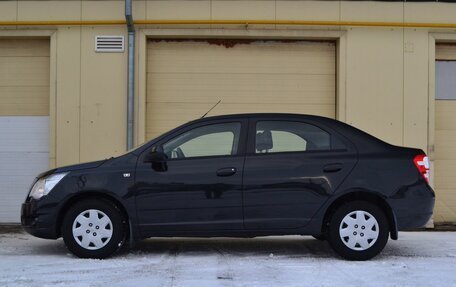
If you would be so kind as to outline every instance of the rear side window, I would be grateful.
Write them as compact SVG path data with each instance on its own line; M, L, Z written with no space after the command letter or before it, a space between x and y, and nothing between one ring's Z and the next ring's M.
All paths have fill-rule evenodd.
M255 153L297 152L304 151L318 151L331 150L331 135L327 132L316 126L307 123L288 121L259 121L256 125Z

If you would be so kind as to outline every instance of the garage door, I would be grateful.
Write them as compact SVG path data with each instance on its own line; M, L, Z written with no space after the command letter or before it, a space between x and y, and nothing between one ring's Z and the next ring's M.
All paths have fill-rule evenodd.
M335 96L336 75L335 70L335 44L328 42L293 41L289 42L267 41L229 41L225 40L215 41L165 41L149 40L148 45L147 74L147 89L146 138L150 139L185 122L199 118L221 99L221 103L208 115L259 112L277 112L315 114L334 118L336 109Z
M50 61L49 40L33 39L0 39L0 186L0 223L16 223L20 221L20 204L25 198L28 190L35 176L48 168L49 104L49 77Z
M436 90L435 113L435 154L434 158L435 162L434 185L437 197L436 209L434 217L434 221L439 223L448 222L456 222L456 181L454 180L456 167L456 45L443 45L437 45L436 54Z

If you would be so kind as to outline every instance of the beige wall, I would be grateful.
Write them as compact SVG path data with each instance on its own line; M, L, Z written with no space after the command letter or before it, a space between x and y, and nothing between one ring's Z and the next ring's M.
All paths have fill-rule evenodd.
M81 27L72 27L59 30L57 49L57 55L61 57L61 61L57 60L57 132L69 133L69 137L62 136L57 138L57 164L77 161L87 161L102 157L107 157L124 152L126 139L125 133L126 123L125 107L126 80L126 56L122 53L94 53L94 41L95 35L125 35L125 29L121 27ZM72 148L72 152L68 153L68 147ZM63 45L59 45L60 41L64 41ZM61 35L65 39L59 39ZM64 40L68 37L68 43Z
M191 28L202 28L196 31L203 36L210 28L221 35L229 30L231 37L236 37L236 30L243 37L249 37L249 30L273 30L275 35L293 30L314 31L323 38L337 31L342 33L337 37L339 48L337 94L346 96L339 98L338 105L343 107L341 119L394 144L418 147L426 151L433 142L433 106L429 98L433 96L433 33L455 34L454 29L432 28L406 28L338 26L261 25L154 25L138 25L138 43L145 43L146 30L176 29L174 35ZM51 146L51 154L55 153L55 165L61 165L101 158L121 153L125 150L126 86L127 53L94 53L94 35L127 35L125 26L19 26L0 26L0 32L7 31L11 37L17 31L30 30L30 36L37 29L56 30L54 42L51 46L51 93L55 90L55 102L51 102L51 119L55 106L54 128L55 139ZM134 19L141 20L287 20L382 22L434 24L443 23L456 24L456 4L442 3L343 1L286 1L260 0L250 1L198 0L186 1L134 0ZM123 20L124 1L0 1L0 21L52 21ZM145 90L145 70L137 67L137 89L138 99ZM137 60L146 62L146 49L138 48ZM144 125L138 122L136 128Z
M257 25L250 28L272 29L345 30L346 34L345 70L338 71L346 77L345 87L346 99L346 121L395 144L413 145L427 150L428 62L428 41L429 29L354 27L317 27ZM126 35L126 29L122 26L68 27L58 26L56 41L56 107L56 164L60 165L102 157L123 152L125 145L125 86L126 53L96 54L93 48L94 36L98 34L115 34ZM456 5L441 3L400 3L344 1L231 1L212 0L174 1L155 1L134 1L134 17L139 20L193 19L198 20L236 19L271 20L369 21L449 23L456 12ZM124 1L0 1L0 21L123 20ZM138 28L219 28L224 25L209 26L199 25L176 26L164 25L143 25ZM231 29L240 27L227 25ZM376 108L368 109L373 103ZM435 11L430 17L429 10Z
M0 27L0 31L14 37L14 30L45 29L56 29L55 45L50 48L54 74L50 84L55 87L55 102L50 105L55 107L54 122L50 124L56 129L50 132L54 134L51 145L55 147L51 154L51 165L59 166L108 157L125 152L126 143L126 116L125 112L126 76L126 53L95 53L94 48L94 40L96 35L126 35L126 26L43 26L18 28L13 26L6 27ZM109 20L123 19L124 9L124 1L1 1L0 6L0 21L34 21ZM134 9L139 14L140 10ZM22 37L23 33L17 35ZM31 31L30 36L34 37Z
M346 98L345 107L346 121L380 137L391 143L416 146L426 150L428 142L427 122L428 104L428 45L429 29L369 27L318 27L258 25L249 28L256 29L346 30L345 69L338 72L345 73L345 88ZM95 53L93 48L95 35L111 34L126 35L125 26L50 26L57 30L55 56L56 62L56 164L60 165L103 157L120 153L125 149L125 129L126 53ZM343 1L241 1L204 0L182 1L134 1L134 17L139 20L162 20L171 19L204 20L230 19L277 20L359 21L451 23L456 12L456 5L443 3L402 3ZM124 1L1 1L0 6L0 21L123 20ZM240 27L233 25L191 25L183 26L161 25L143 25L138 28L219 28L226 26L231 29ZM2 29L30 29L31 27L6 27ZM143 60L146 55L138 55Z
M57 32L56 57L56 148L56 166L102 158L122 153L125 149L126 138L125 134L126 124L125 106L126 76L126 58L124 53L95 53L94 48L94 40L96 35L125 35L127 30L123 27L59 27Z

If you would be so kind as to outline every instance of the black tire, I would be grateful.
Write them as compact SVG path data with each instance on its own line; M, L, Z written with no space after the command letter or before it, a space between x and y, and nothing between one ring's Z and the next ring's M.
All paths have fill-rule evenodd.
M328 229L328 240L332 248L342 257L348 260L352 260L361 261L371 259L380 253L387 243L389 234L389 226L387 218L383 211L377 206L369 202L363 201L354 201L343 204L336 209L330 220ZM340 235L340 228L343 219L352 212L358 210L366 212L373 216L377 222L378 226L378 235L376 240L372 243L365 241L372 245L364 250L356 250L349 247L344 243ZM358 228L355 232L359 239L355 238L354 242L361 239L359 237L363 231ZM363 248L357 242L354 248ZM348 242L348 237L344 237L344 241ZM375 232L376 227L372 228Z
M111 256L123 246L126 240L128 232L128 225L121 211L112 203L106 200L100 199L81 200L80 201L71 206L63 219L61 228L62 232L62 236L67 247L73 254L81 258L91 258L102 259ZM85 248L78 243L73 235L73 224L77 216L87 210L97 210L102 212L108 217L112 224L112 227L109 223L109 229L112 230L112 235L109 240L103 242L104 246L98 249L93 250Z

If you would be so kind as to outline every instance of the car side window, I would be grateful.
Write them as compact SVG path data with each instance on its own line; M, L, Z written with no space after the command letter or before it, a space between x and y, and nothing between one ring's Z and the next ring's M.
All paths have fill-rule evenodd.
M304 151L312 151L331 150L331 136L329 133L318 127L307 123L290 121L257 121L256 128L255 153L295 152Z
M178 159L198 157L236 155L238 149L241 126L241 122L232 122L228 123L214 124L198 127L183 133L163 144L163 152L171 159Z

